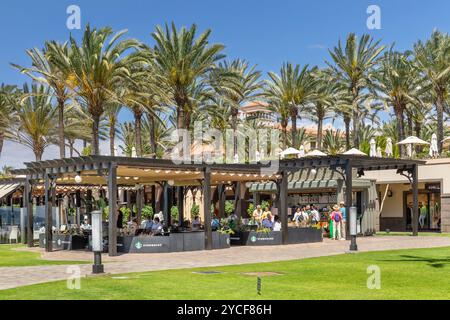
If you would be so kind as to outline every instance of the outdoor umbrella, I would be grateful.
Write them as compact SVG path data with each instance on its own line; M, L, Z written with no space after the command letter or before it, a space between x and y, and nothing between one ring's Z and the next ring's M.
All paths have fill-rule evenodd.
M135 147L132 147L131 157L133 158L137 158L137 154L136 149Z
M347 155L354 155L363 156L367 156L367 154L355 148L353 148L349 150L342 154Z
M376 143L375 139L372 138L370 141L370 157L375 157L377 156Z
M291 147L288 148L280 153L280 155L283 159L284 158L287 156L297 156L301 154L301 151Z
M255 158L256 162L260 162L261 160L261 155L259 151L257 149L255 153Z
M391 138L387 138L386 147L385 151L386 157L392 157L393 155L393 149L392 140Z
M377 147L377 157L382 158L382 151L381 147Z
M407 145L408 147L408 156L411 157L412 157L413 152L412 151L413 148L411 147L414 145L429 145L429 143L419 138L414 136L411 136L403 140L396 144L399 145Z
M326 156L328 155L324 153L319 150L314 150L310 152L305 155L307 157L321 157Z
M446 137L448 138L445 138L442 142L450 141L450 137Z
M303 145L302 144L299 151L301 152L298 154L299 159L300 158L305 157L305 149Z
M430 157L434 158L437 157L438 153L439 153L438 148L438 143L437 136L434 132L431 139L431 141L429 153Z

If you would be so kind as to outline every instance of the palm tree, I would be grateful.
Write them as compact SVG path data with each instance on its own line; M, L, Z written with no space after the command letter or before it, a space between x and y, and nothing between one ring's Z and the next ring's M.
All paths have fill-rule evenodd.
M361 123L361 108L360 104L364 89L370 87L370 78L378 61L380 55L385 47L379 45L380 41L373 41L369 35L363 35L358 44L356 35L350 32L344 49L340 40L338 46L329 52L335 65L327 64L334 70L338 77L341 77L346 84L350 95L352 99L352 111L353 131L357 132ZM359 149L358 135L354 135L354 146Z
M248 61L237 59L230 62L219 63L218 67L214 71L210 73L209 81L214 91L220 98L222 105L229 105L230 116L228 121L233 131L234 145L234 154L237 154L237 132L239 108L247 102L256 100L257 98L261 96L261 90L263 86L263 82L261 79L261 72L256 70L256 66L250 67Z
M158 73L166 78L168 87L171 91L176 108L177 114L177 129L183 129L188 128L191 122L190 118L193 111L192 93L195 89L204 79L207 74L214 66L215 62L225 57L221 52L225 46L218 44L209 45L210 30L206 31L196 38L197 27L194 24L190 29L182 28L179 32L173 22L171 29L167 24L163 29L160 25L152 35L156 43L153 51Z
M8 178L12 177L12 176L11 172L14 168L10 166L6 166L6 165L2 167L0 171L0 178Z
M292 142L292 147L297 147L297 119L307 105L313 98L315 84L312 75L312 73L315 69L310 70L308 65L304 66L301 70L299 65L293 66L290 62L282 66L280 73L280 76L270 71L269 76L270 80L268 84L268 88L265 94L272 100L277 99L279 104L284 104L289 110L289 116L291 120Z
M331 130L326 130L323 143L323 148L328 155L336 155L340 154L345 151L345 146L342 133L340 130L333 131Z
M304 113L305 118L309 118L317 123L317 130L316 145L318 150L322 149L323 126L324 119L325 120L332 117L339 93L339 84L335 82L329 70L318 70L312 75L315 79L314 96L313 94L312 101L307 106Z
M281 103L282 102L277 99L272 99L274 100L269 100L269 109L273 112L278 115L278 117L277 122L280 124L282 133L283 133L283 139L282 146L283 150L287 148L288 142L287 126L289 121L290 111L289 107L285 104Z
M442 150L442 142L444 138L444 112L447 108L447 100L449 93L449 88L448 84L450 80L450 38L448 34L444 34L438 31L434 31L431 36L431 37L426 43L418 42L414 45L415 59L417 65L428 80L428 86L433 94L433 102L435 106L437 118L437 125L438 147L440 153Z
M56 142L56 128L54 118L57 111L52 105L52 97L50 88L34 83L31 87L31 91L26 83L23 88L23 98L19 102L15 104L15 115L17 123L11 135L10 139L19 143L31 149L35 156L36 161L41 161L43 153L48 146Z
M80 46L72 36L70 39L70 54L68 59L61 55L55 54L50 56L51 61L63 72L66 77L67 85L74 94L74 98L82 100L92 118L92 154L99 155L99 127L101 118L107 105L114 102L120 102L121 99L119 95L118 88L123 85L125 79L129 78L130 72L129 68L132 64L134 60L139 59L138 55L124 55L131 49L138 49L140 45L136 40L119 40L126 33L126 29L114 35L112 29L108 27L100 29L91 29L89 24L85 30Z
M394 51L392 47L380 61L380 66L375 76L377 81L374 85L379 96L388 108L393 108L397 123L398 136L401 141L405 138L404 121L405 114L409 106L419 105L419 89L423 80L420 76L418 71L411 59L411 52L401 53ZM404 148L400 147L400 152L402 156L406 156Z
M14 104L17 99L18 91L17 93L16 87L3 84L0 87L0 156L3 149L4 142L7 137L8 130L13 124L13 118Z
M57 56L61 59L68 59L70 50L66 43L62 44L54 41L46 42L43 50L42 51L36 48L27 51L27 55L31 58L32 66L29 68L24 68L18 65L12 64L22 72L27 74L35 81L43 82L43 83L51 88L57 101L58 109L58 135L59 139L58 143L60 151L60 158L65 158L65 145L64 112L65 106L68 99L68 94L66 86L66 76L51 59L51 56Z
M115 147L115 140L117 128L118 118L120 112L122 108L122 105L118 103L112 103L107 105L106 110L106 116L108 120L109 133L110 155L112 156L116 156Z

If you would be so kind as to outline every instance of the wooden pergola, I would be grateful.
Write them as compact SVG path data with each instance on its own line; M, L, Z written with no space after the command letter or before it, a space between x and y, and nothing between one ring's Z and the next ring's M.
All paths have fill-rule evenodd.
M93 156L25 163L26 169L13 170L13 174L26 176L25 181L24 203L27 204L28 219L27 240L31 247L33 236L33 221L31 192L33 187L43 183L45 191L46 225L50 226L52 222L52 205L55 200L55 190L57 184L72 185L106 185L108 190L109 212L109 255L113 256L117 255L117 230L116 226L117 194L118 186L149 185L163 182L182 187L192 185L201 186L203 193L203 201L206 249L212 249L212 241L211 218L209 214L211 203L211 187L227 185L236 182L272 181L276 183L280 217L282 224L282 234L283 244L288 244L288 217L287 213L288 179L289 175L301 169L329 168L341 174L346 186L346 206L348 211L353 206L352 191L353 170L357 172L358 176L364 175L364 171L379 170L395 170L409 179L413 192L413 203L414 207L413 222L413 234L418 235L418 166L424 161L384 158L373 158L349 155L313 157L289 160L269 161L264 163L242 164L175 163L171 160L140 158L101 156ZM46 251L52 251L52 228L46 227ZM82 183L74 181L77 175L83 176Z

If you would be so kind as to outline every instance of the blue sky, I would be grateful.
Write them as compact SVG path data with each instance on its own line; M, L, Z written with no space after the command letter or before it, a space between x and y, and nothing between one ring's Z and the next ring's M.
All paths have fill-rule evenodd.
M284 61L321 66L329 59L328 48L335 46L339 39L344 39L349 32L368 33L388 44L395 42L400 50L408 49L419 39L426 39L435 27L446 32L450 30L450 2L446 0L338 0L303 0L228 0L224 1L190 0L166 0L162 1L142 0L69 0L55 0L23 1L1 0L0 5L0 34L2 47L0 51L0 83L21 84L28 79L9 66L10 62L26 65L30 62L25 54L25 49L33 47L41 47L45 40L66 41L71 31L77 38L82 34L82 30L69 31L66 27L66 8L73 3L81 8L82 28L87 22L96 27L111 26L114 30L129 29L129 36L151 44L151 34L155 25L173 21L179 26L196 23L201 31L208 28L212 29L212 41L224 44L229 58L245 58L265 72L278 70ZM368 30L366 24L368 16L366 12L368 6L373 4L381 7L382 30ZM0 165L11 160L1 156ZM129 115L125 112L121 119L128 119Z

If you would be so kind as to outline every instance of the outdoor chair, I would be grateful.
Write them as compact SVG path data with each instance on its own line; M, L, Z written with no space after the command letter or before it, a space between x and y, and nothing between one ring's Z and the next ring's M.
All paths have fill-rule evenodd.
M14 239L17 244L18 242L19 232L19 228L17 226L13 226L11 229L9 236L9 243L11 244Z

